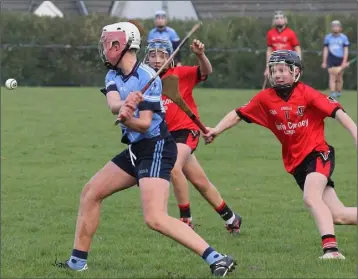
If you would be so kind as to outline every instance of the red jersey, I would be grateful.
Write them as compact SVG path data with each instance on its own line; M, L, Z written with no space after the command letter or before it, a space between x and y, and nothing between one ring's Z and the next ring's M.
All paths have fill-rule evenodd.
M282 146L282 154L284 165L287 171L292 174L298 165L304 160L307 155L313 151L326 152L330 150L325 140L324 131L324 119L327 117L334 117L337 110L342 108L340 104L335 100L323 94L309 86L303 83L299 82L291 94L287 102L278 96L274 89L270 88L264 90L258 93L248 104L236 109L238 116L247 122L252 122L258 124L271 130L280 142Z
M198 118L198 111L197 106L193 97L193 89L202 79L200 72L199 66L180 66L178 67L171 68L161 77L163 78L169 75L174 75L178 76L179 80L179 88L180 94L188 106ZM169 132L184 129L199 130L198 126L170 99L166 96L162 95L163 104L166 111L165 118Z
M272 47L272 51L279 50L294 50L294 47L298 46L299 42L294 31L291 29L287 27L285 27L280 33L277 28L273 28L267 32L267 46Z

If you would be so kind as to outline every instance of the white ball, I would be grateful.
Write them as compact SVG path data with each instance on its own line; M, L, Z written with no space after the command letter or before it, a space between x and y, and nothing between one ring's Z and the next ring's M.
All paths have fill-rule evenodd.
M5 87L9 90L12 90L17 88L17 81L14 79L7 79L5 83Z

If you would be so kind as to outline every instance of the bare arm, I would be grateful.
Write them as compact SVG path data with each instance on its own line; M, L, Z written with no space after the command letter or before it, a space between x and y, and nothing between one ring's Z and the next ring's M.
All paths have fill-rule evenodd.
M322 63L325 64L327 63L328 51L328 47L326 46L324 46L323 51L323 58Z
M115 91L111 91L106 94L106 95L108 107L109 107L113 115L114 114L118 114L120 110L124 103L125 102L121 100L119 92Z
M211 128L207 127L208 133L204 134L203 137L205 141L206 144L209 144L213 142L215 137L216 137L228 129L230 129L241 121L241 119L237 114L235 110L229 112L217 125L215 128Z
M215 135L217 136L236 125L241 121L241 119L237 114L235 110L234 110L230 112L217 124L217 125L214 129Z
M151 125L153 116L153 111L147 110L143 111L141 111L139 112L139 116L138 118L132 117L128 118L123 124L127 127L137 132L141 133L145 133Z
M268 46L267 48L266 55L266 66L268 62L271 55L273 51L272 52L272 47Z
M345 46L344 49L344 54L342 64L346 64L348 61L348 52L349 54L348 46Z
M204 52L203 54L199 55L197 55L198 62L200 69L200 71L202 76L207 76L212 73L212 66L209 60L205 54Z
M355 141L355 142L357 146L357 127L355 123L350 117L350 116L343 111L344 110L339 109L336 113L335 119L345 128L350 132Z
M302 51L300 46L298 45L299 46L295 46L294 49L300 57L302 60Z

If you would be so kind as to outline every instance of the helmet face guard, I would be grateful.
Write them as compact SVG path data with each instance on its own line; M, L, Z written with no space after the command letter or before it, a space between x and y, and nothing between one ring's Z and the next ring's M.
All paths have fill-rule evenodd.
M287 18L283 11L279 11L275 12L275 13L273 17L273 25L277 28L283 28L286 24L287 26ZM279 23L277 22L280 21Z
M115 69L118 65L126 52L129 48L131 44L131 40L127 41L126 37L126 33L123 31L103 31L100 39L98 45L98 49L100 57L103 62L107 68L111 69ZM110 51L114 44L118 44L120 49L119 58L116 57L111 54Z
M161 67L163 63L159 65L151 65L149 56L154 52L155 52L157 56L159 51L160 52L165 54L169 57L167 59L170 57L173 52L173 48L171 42L166 40L157 39L149 42L148 46L146 48L145 54L144 63L147 64L157 71ZM169 67L173 67L174 65L174 61L172 58L172 60ZM165 60L164 63L166 62Z
M302 65L301 60L297 53L292 51L281 50L283 51L276 51L271 54L268 64L269 70L269 75L268 77L272 87L279 91L281 90L292 89L294 85L298 82L302 74ZM287 80L287 74L290 74L292 78L290 82L286 82L285 79Z

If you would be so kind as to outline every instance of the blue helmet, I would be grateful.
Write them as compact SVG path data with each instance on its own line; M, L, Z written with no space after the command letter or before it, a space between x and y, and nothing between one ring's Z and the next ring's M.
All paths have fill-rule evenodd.
M153 51L157 51L166 53L168 56L169 58L173 52L173 48L172 44L169 40L161 39L156 39L149 41L149 42L145 50L145 54L144 63L149 65L149 53ZM172 61L171 66L173 66L174 61ZM154 69L157 70L159 69Z
M149 41L148 45L146 48L146 54L147 54L151 51L155 50L157 51L161 51L166 53L170 56L173 52L173 48L172 44L169 40L161 39L155 39L150 41Z

